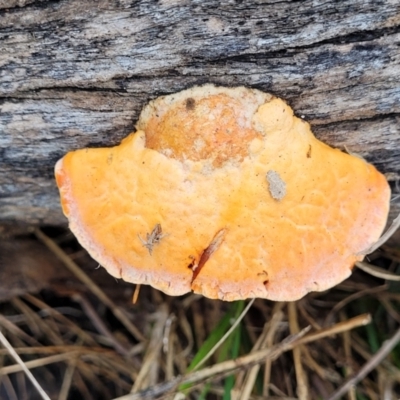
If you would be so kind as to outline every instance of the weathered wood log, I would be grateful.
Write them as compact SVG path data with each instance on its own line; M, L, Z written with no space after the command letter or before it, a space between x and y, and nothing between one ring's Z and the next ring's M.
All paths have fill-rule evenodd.
M400 178L400 2L391 0L293 1L263 1L249 0L220 2L208 0L194 1L175 0L141 1L116 0L85 2L78 0L45 1L41 0L0 0L0 221L21 221L29 223L64 224L53 176L53 164L67 151L87 146L109 146L117 143L132 130L142 107L152 98L181 90L196 84L209 83L230 86L244 85L272 93L287 100L297 114L312 123L315 134L331 145L357 153L373 163L393 180Z

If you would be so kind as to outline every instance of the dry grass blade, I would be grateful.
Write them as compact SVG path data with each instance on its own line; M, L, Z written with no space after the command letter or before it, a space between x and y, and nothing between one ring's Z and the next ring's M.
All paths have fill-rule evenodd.
M96 354L99 353L103 356L107 356L108 355L113 354L112 350L99 347L89 347L77 345L65 345L61 346L49 346L35 347L31 347L13 348L19 354L50 354L64 352L76 352L84 355L92 353ZM0 356L5 354L7 351L0 348Z
M69 363L66 371L64 375L63 380L58 398L58 400L67 400L69 395L69 393L72 383L73 377L75 373L76 369L77 360L78 359L74 358Z
M387 340L382 346L377 353L374 354L370 359L359 371L359 372L349 379L334 393L326 400L338 400L345 394L355 385L359 382L383 360L392 350L400 341L400 329L398 329L391 339Z
M49 316L60 324L65 325L68 329L76 334L85 344L97 347L97 342L86 332L77 325L70 320L59 312L38 298L32 295L25 294L24 299L32 304L45 313L45 315ZM61 348L66 346L58 346Z
M272 341L283 319L284 314L281 310L284 303L277 303L274 308L271 320L265 323L263 330L257 341L253 347L252 352L265 348L272 347ZM232 396L236 394L236 400L246 400L252 398L251 393L253 391L257 376L260 369L260 363L250 368L241 387L237 385L238 387L232 395ZM265 387L268 387L269 376L268 375L265 383L264 381ZM266 361L271 365L271 359Z
M400 281L400 276L389 272L384 269L378 267L370 264L366 262L356 262L356 266L360 269L372 276L387 280L394 281Z
M365 255L370 254L376 250L386 242L396 231L400 226L400 215L398 215L393 221L391 225L388 229L375 244L370 247L364 251L359 254Z
M352 355L351 340L351 336L350 331L346 331L342 333L343 341L344 352L346 361L346 366L345 364L344 372L346 377L351 376L353 372L352 363ZM349 390L348 395L348 400L356 400L356 395L355 388L353 387ZM345 317L343 311L340 315L341 320L345 320Z
M284 303L280 302L275 305L271 322L271 328L268 333L266 339L265 343L265 347L271 347L274 341L274 337L277 331L278 331L279 325L283 318L283 314L282 310ZM267 359L265 363L263 390L263 394L265 398L269 396L269 391L271 375L272 367L272 360Z
M137 284L134 291L132 299L132 303L135 304L136 304L139 296L141 285L139 284Z
M54 363L70 360L77 356L78 356L78 352L71 351L73 352L68 352L56 355L41 358L34 360L28 361L24 363L25 366L31 368L35 368ZM0 369L0 375L8 374L18 372L24 370L20 364L14 364L16 365L5 366Z
M293 349L293 356L296 376L297 386L297 394L300 400L308 400L309 396L307 377L304 371L302 363L302 346L298 346ZM288 305L288 312L290 332L292 335L297 334L300 330L297 317L296 302L289 302Z
M2 376L2 384L3 384L8 397L7 396L7 400L18 400L18 397L8 376L4 376L3 378Z
M164 333L162 341L163 348L163 352L166 356L165 367L165 374L166 380L171 380L174 376L174 360L176 356L174 350L174 341L178 342L178 338L173 331L173 326L175 325L176 317L174 314L170 314L166 321Z
M385 284L380 286L364 289L354 293L348 296L344 299L336 303L332 308L325 318L325 325L330 325L331 321L341 308L342 308L349 303L355 300L367 295L374 294L382 292L386 292L388 290L388 286L389 285Z
M265 361L267 359L275 359L285 352L291 350L295 347L301 344L309 343L322 338L344 332L344 331L368 324L371 319L368 314L364 314L345 322L339 323L330 328L324 329L318 332L306 335L310 328L304 329L296 335L291 335L280 343L270 348L261 350L239 358L219 363L207 368L197 371L189 373L184 376L175 378L170 381L159 384L135 394L129 394L113 400L135 400L154 399L175 389L178 385L185 384L195 384L218 376L230 374L235 371L240 369L249 367Z
M113 301L101 290L99 286L92 281L82 270L52 239L47 236L39 229L35 229L35 235L63 262L65 266L87 286L105 305L111 309L115 316L136 339L140 341L145 341L144 337L141 333L130 321L121 309L115 305Z
M124 347L115 337L102 320L97 313L90 303L83 295L76 293L72 297L75 301L79 303L86 314L90 319L97 330L109 340L112 346L117 352L123 356L129 353L129 348Z
M161 306L158 311L156 317L156 322L153 328L152 335L149 343L148 348L143 360L142 366L136 378L132 390L133 394L147 385L151 385L155 382L152 382L152 377L154 374L154 368L158 369L157 359L162 348L164 331L167 319L168 319L168 311L166 305L165 307ZM150 372L153 371L153 374Z
M235 321L229 329L222 337L213 347L205 357L198 363L194 369L194 370L198 370L200 366L204 364L215 352L232 332L233 332L252 306L255 300L254 297L248 304L241 314Z
M22 359L19 356L3 334L1 330L0 331L0 340L4 347L8 350L11 355L16 361L37 390L41 396L44 400L51 400L50 398L42 388L33 375L24 363Z
M4 327L5 329L28 344L32 346L40 346L40 343L35 339L22 330L17 326L11 322L1 314L0 315L0 326Z

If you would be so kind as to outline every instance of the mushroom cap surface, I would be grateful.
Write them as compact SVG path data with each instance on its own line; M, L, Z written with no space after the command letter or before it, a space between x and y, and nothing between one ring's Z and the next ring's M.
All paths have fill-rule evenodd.
M372 165L361 159L331 148L314 137L308 123L294 116L291 108L282 100L257 90L242 88L228 88L205 85L156 99L143 109L136 130L115 147L77 150L69 153L56 163L55 172L63 209L72 230L80 242L111 275L138 284L148 284L170 295L181 295L191 291L205 296L229 301L257 297L283 301L293 301L312 291L322 291L339 283L349 276L356 261L363 259L363 254L380 236L385 226L389 209L390 191L387 181Z

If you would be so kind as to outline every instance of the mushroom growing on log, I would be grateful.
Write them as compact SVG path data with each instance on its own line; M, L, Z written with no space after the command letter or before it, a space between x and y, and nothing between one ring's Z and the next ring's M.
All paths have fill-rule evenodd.
M378 240L385 226L389 208L390 190L384 176L364 160L331 148L314 137L308 123L294 116L292 110L283 100L257 90L242 87L228 88L205 85L156 99L143 109L137 125L137 131L124 139L120 145L112 148L84 149L69 153L56 164L56 178L60 191L63 210L76 237L92 256L114 276L138 284L148 284L171 295L180 295L192 291L211 298L233 300L257 297L283 301L297 300L310 291L321 291L332 287L348 277L355 262L363 259L365 250Z

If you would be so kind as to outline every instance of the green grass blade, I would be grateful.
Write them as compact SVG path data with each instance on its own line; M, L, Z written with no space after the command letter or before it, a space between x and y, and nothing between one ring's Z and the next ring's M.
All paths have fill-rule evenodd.
M220 321L199 349L188 368L187 372L193 371L196 367L209 353L224 335L232 325L232 320L235 321L240 315L243 310L245 305L245 301L238 301L231 304L230 309ZM220 349L219 353L218 360L222 361L227 359L232 356L231 352L229 350L233 350L232 341L236 336L237 332L241 329L236 329L227 339ZM179 390L184 391L190 389L191 385L189 384L179 386Z

